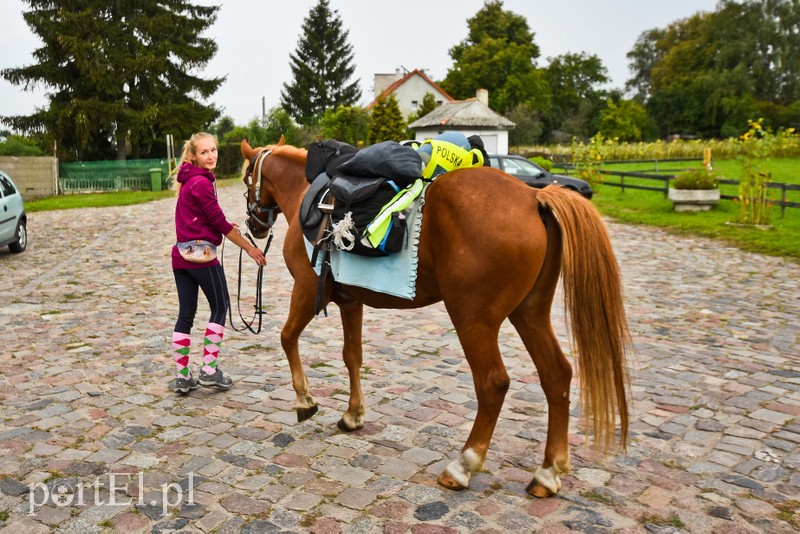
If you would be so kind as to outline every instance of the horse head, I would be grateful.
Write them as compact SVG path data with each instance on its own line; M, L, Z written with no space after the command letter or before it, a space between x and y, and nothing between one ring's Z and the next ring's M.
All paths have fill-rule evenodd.
M283 134L280 139L275 145L258 148L252 148L246 139L241 142L241 152L246 161L243 166L244 172L243 180L247 187L245 195L248 218L246 222L248 228L255 238L264 238L270 231L281 209L274 195L274 189L264 177L264 164L274 148L285 144Z

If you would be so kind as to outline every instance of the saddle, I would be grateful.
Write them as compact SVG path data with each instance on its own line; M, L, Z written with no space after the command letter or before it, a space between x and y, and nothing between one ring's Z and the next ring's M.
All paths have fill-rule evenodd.
M422 160L414 149L392 141L387 141L359 150L338 141L329 140L310 145L305 176L311 183L301 203L299 214L300 224L306 238L315 248L310 262L316 266L322 253L322 263L315 313L320 312L325 281L330 270L329 257L332 248L365 256L384 256L402 249L406 236L405 219L402 212L392 213L388 223L381 225L381 240L369 239L363 234L383 208L389 206L396 197L410 188L421 178Z

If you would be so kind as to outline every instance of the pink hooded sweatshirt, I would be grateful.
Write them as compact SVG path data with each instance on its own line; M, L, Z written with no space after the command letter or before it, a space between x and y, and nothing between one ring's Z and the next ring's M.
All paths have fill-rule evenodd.
M234 228L227 220L218 202L214 188L215 176L212 172L185 161L179 168L177 179L181 185L176 206L175 215L176 238L178 242L185 242L195 240L204 240L219 246L222 242L223 236L227 234ZM202 264L188 262L181 257L177 246L173 246L171 255L173 269L186 269L201 268L219 264L218 258Z

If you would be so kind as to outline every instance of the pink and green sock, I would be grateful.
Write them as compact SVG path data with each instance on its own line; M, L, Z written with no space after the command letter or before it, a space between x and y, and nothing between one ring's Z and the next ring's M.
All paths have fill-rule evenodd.
M172 341L173 354L176 365L178 378L188 378L191 374L189 367L189 357L191 341L190 335L178 332L173 332Z
M217 361L221 344L224 334L224 326L219 324L210 322L207 326L205 333L204 340L203 356L204 364L201 370L208 375L212 375L216 373Z

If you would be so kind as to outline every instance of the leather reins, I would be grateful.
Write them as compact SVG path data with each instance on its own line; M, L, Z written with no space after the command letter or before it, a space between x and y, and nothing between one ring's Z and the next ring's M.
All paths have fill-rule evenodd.
M271 154L272 150L263 149L251 160L246 172L246 180L248 188L245 194L247 218L246 224L250 231L255 231L254 222L262 228L266 228L269 233L263 252L265 257L270 247L274 236L272 227L280 210L278 205L266 207L260 205L261 179L264 160ZM228 307L230 325L233 330L240 332L247 330L254 334L260 333L265 313L262 304L263 266L259 265L257 273L254 309L254 314L249 323L243 316L241 308L242 266L243 249L240 248L239 253L237 283L237 310L244 327L238 329L233 322L232 305ZM253 169L258 168L257 179L253 193L253 200L251 203L249 197L253 183L252 177ZM257 247L254 238L247 232L243 235L250 241L252 245ZM259 214L267 213L268 219L266 223L260 219ZM224 241L223 243L221 260L224 268ZM257 321L257 327L253 326Z

